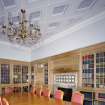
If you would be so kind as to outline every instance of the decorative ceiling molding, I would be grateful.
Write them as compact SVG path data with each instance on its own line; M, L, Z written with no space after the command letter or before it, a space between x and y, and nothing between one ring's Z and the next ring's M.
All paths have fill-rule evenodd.
M0 43L15 47L19 49L28 49L33 50L52 42L62 37L64 37L71 33L76 31L80 29L101 19L103 16L104 12L101 11L105 11L105 4L104 0L77 0L79 1L71 0L31 0L0 0L0 23L1 25L4 20L4 22L6 21L8 12L11 12L13 16L13 21L15 21L17 25L17 18L18 12L21 7L26 9L27 13L27 17L32 18L31 22L37 24L40 26L42 34L42 38L40 42L37 44L31 47L27 47L22 45L15 45L13 42L12 44L8 41L7 37L4 37L1 33L0 39ZM5 7L3 2L3 1L5 2ZM12 7L15 6L14 8ZM101 14L99 14L100 12ZM9 2L6 2L7 1Z
M50 43L56 40L66 36L69 34L70 34L78 30L80 30L80 29L85 27L89 25L90 24L94 23L104 18L105 18L105 11L87 20L85 20L85 21L78 24L72 27L71 27L68 29L64 31L54 35L47 39L42 42L39 43L34 46L30 47L31 48L27 47L14 44L13 46L13 44L8 42L0 41L0 44L9 45L7 46L18 48L18 49L29 50L31 51L36 49L40 47Z
M95 16L83 21L83 22L80 23L75 25L76 26L71 27L64 31L54 35L51 37L47 39L42 42L39 43L34 46L31 47L31 50L34 50L38 48L46 45L56 40L66 36L70 34L83 28L98 21L104 18L105 18L105 11Z
M86 9L91 7L94 6L97 1L98 0L83 0L82 2L81 0L80 6L79 4L78 9Z

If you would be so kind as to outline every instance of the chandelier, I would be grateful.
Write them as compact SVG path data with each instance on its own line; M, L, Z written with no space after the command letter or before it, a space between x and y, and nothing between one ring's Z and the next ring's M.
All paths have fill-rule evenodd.
M7 25L3 24L1 28L1 32L5 35L7 35L7 39L8 38L10 42L14 42L23 45L21 44L29 46L32 45L36 44L40 39L41 35L40 28L39 26L32 23L31 24L31 20L27 20L26 17L26 10L22 9L21 10L18 16L17 15L18 21L17 25L14 21L13 23L13 18L11 14L12 13L8 13L8 20Z

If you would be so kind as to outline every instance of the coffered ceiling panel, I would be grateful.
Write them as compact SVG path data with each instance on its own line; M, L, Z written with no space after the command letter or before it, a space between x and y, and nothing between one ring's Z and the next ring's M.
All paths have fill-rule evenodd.
M15 0L2 0L3 3L5 7L11 6L15 5Z
M36 11L31 13L30 14L30 19L40 18L40 11Z
M54 7L53 11L53 15L62 14L64 14L67 8L67 5L59 5L61 6Z
M84 0L82 1L81 1L78 7L78 9L87 8L91 7L92 5L93 7L96 2L96 0Z
M27 19L33 23L34 23L40 26L41 33L42 33L41 37L41 41L43 41L49 38L57 33L61 32L67 29L68 28L72 27L77 24L82 22L92 17L97 15L102 12L105 11L105 0L0 0L0 28L2 24L7 22L8 16L8 12L11 12L13 21L14 22L17 24L19 20L18 16L20 9L25 9L27 14ZM2 33L0 33L0 40L6 42L10 43L14 43L15 45L15 42L10 42L8 39L8 37L2 35ZM20 45L22 46L26 46L30 47L30 46L22 44ZM29 40L28 39L28 44L30 45L31 41ZM36 44L36 42L33 42L33 45Z

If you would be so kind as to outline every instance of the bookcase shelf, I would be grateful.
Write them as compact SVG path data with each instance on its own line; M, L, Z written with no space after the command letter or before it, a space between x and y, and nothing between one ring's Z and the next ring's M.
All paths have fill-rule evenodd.
M44 64L44 84L48 84L48 64L46 64L48 63Z
M80 91L84 94L85 98L84 101L84 105L105 105L105 51L99 52L95 51L97 52L94 52L90 54L84 54L82 57L82 86L83 88L87 88L87 90L84 90ZM88 88L91 88L91 91L88 90ZM87 95L88 93L89 97Z

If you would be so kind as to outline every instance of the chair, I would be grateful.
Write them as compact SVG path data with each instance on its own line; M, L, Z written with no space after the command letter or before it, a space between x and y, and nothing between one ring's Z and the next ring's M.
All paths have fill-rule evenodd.
M56 90L55 95L55 99L62 100L63 98L64 92L60 90Z
M21 87L19 86L15 86L14 88L14 92L17 93L17 92L21 92Z
M32 87L31 93L34 95L35 93L36 95L36 91L35 87Z
M0 105L9 105L9 103L6 98L2 98L1 101L2 104Z
M9 87L5 88L5 94L8 95L12 93L13 93L13 88Z
M50 94L51 92L48 88L44 88L46 89L43 89L43 96L50 98Z
M83 105L84 97L84 95L79 92L74 92L76 93L73 93L71 100L71 105L77 104L78 105Z
M36 94L37 96L41 96L42 94L42 88L36 88Z
M1 96L0 98L0 105L2 105Z

